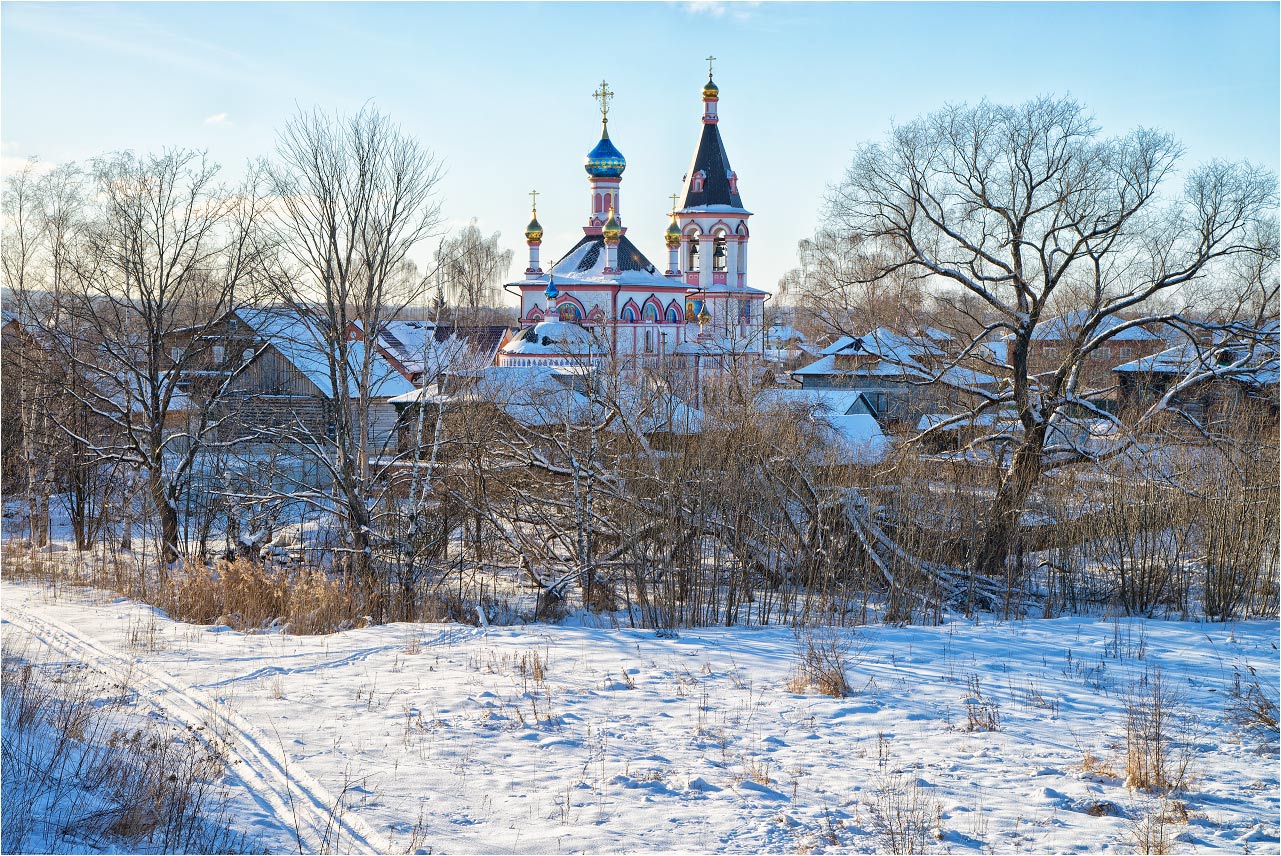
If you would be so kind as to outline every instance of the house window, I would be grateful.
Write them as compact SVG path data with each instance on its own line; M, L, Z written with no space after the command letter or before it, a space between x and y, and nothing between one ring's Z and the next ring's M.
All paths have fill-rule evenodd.
M876 415L880 416L885 414L889 408L889 397L887 393L881 392L877 392L874 396L874 406L876 411Z
M221 366L225 359L225 347L222 345L214 345L212 349L214 366Z
M645 353L653 353L654 349L654 331L651 329L646 329L644 337L644 349Z
M1047 359L1053 359L1057 358L1058 350L1057 346L1048 346L1044 348L1044 352Z
M740 321L745 324L751 323L752 313L752 300L742 299L739 301Z
M254 348L247 348L242 351L242 363L247 363L253 358L254 352Z
M1128 347L1120 347L1120 358L1124 360L1130 360L1132 357L1132 348Z
M171 360L175 365L182 361L184 354L183 348L175 346L171 348Z
M236 318L232 318L228 320L228 332L232 335L236 334L238 327L238 322Z

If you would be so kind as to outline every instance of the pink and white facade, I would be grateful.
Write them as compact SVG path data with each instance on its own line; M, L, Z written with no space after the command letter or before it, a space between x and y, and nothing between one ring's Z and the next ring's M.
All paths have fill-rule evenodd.
M581 240L545 271L538 260L543 232L535 217L526 232L530 255L524 279L504 286L519 293L522 332L499 352L500 365L518 366L571 364L612 358L639 365L660 365L669 356L729 351L743 357L763 354L763 302L769 294L747 286L748 212L742 206L737 177L729 167L717 128L717 90L710 78L704 89L703 133L690 172L686 175L684 199L662 237L668 247L667 270L660 271L628 238L621 220L621 177L627 163L609 138L605 118L601 138L584 163L589 177L589 211ZM577 325L585 335L567 335L563 324Z

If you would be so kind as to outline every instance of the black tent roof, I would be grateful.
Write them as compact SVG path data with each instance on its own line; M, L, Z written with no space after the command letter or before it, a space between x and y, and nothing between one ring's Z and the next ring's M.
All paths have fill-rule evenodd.
M704 124L699 144L690 168L685 177L685 193L680 205L681 209L712 205L725 205L743 209L742 197L736 192L731 192L728 176L731 167L716 123ZM706 176L702 191L696 193L692 191L694 174L701 170Z

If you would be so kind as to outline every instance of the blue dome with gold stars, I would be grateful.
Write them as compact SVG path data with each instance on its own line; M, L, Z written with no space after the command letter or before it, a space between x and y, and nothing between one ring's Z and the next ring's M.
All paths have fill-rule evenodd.
M585 164L585 170L592 177L600 178L617 177L621 176L626 167L626 162L621 152L613 145L608 135L607 127L603 127L601 139L586 157Z

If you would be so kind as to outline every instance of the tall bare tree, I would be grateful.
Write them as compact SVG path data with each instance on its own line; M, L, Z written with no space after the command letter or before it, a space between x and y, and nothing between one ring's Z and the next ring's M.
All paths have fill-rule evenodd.
M1013 410L1020 429L972 554L972 566L980 575L997 575L1003 567L1028 497L1046 471L1094 459L1097 453L1071 441L1072 431L1056 431L1082 414L1120 424L1092 401L1085 383L1087 361L1097 349L1134 327L1165 322L1195 328L1193 287L1251 258L1261 263L1265 282L1276 281L1276 177L1247 164L1211 163L1188 172L1181 196L1167 187L1181 152L1170 135L1142 128L1121 137L1104 137L1086 111L1072 99L1044 97L1013 107L986 103L952 106L893 129L885 141L862 147L827 201L831 224L847 239L876 250L863 256L879 262L850 278L851 284L871 284L906 273L926 282L939 300L961 312L982 312L971 320L981 330L957 351L952 366L981 353L980 346L1003 338L1007 357L987 365L998 381L992 388L966 390L981 399L978 414ZM1037 331L1059 300L1068 296L1079 313L1065 358L1052 370L1037 373L1028 364ZM1164 308L1154 308L1160 295L1168 298Z
M327 401L330 435L299 437L330 476L352 569L362 575L370 572L373 551L384 541L376 524L379 470L372 460L395 438L374 429L372 416L380 382L375 349L348 339L349 324L357 323L371 335L421 295L426 281L407 276L409 253L435 231L441 215L437 193L442 169L433 155L376 109L368 106L352 116L327 115L319 111L297 113L279 134L275 159L265 167L275 202L269 228L279 252L274 270L275 292L303 322L299 327L317 353L332 394Z

